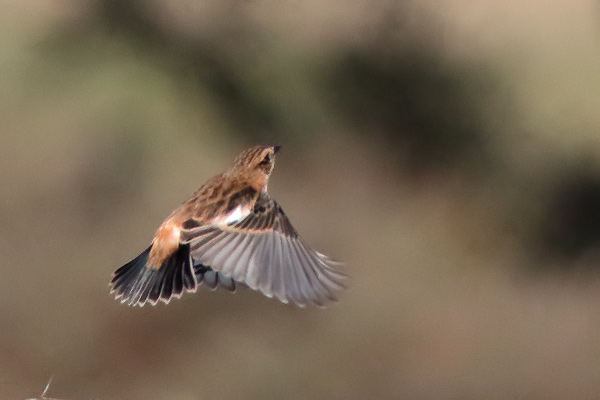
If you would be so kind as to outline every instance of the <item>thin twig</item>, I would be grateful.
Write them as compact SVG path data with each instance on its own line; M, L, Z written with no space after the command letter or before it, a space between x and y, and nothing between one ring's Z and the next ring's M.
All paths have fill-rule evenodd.
M62 399L46 397L46 395L50 387L52 380L53 377L51 376L47 384L44 389L43 393L38 397L26 399L27 400L65 400L67 399Z

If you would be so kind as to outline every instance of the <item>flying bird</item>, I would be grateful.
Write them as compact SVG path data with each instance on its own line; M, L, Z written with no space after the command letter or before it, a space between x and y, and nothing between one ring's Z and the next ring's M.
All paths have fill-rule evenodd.
M171 213L158 228L150 246L135 258L115 271L111 283L111 292L123 303L134 306L155 305L159 301L167 303L174 297L179 298L185 292L195 292L202 282L212 289L220 286L235 292L236 284L241 283L270 297L274 297L285 303L292 302L300 306L312 304L320 306L337 299L335 292L344 288L342 281L346 276L338 270L338 263L309 247L296 231L280 206L267 192L268 180L275 164L275 155L281 146L255 146L241 153L227 171L212 178L197 190L192 197Z

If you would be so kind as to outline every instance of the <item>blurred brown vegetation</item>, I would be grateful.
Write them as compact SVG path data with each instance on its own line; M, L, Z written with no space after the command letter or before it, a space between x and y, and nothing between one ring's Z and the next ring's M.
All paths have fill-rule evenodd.
M600 28L596 1L540 1L318 1L292 2L95 0L47 2L7 0L0 2L0 272L0 399L34 398L51 375L55 378L47 396L68 399L308 399L482 399L592 399L600 396L600 252ZM201 183L223 169L242 148L253 143L283 144L270 189L309 244L347 263L351 278L340 302L324 310L283 305L243 288L234 294L204 290L162 307L134 309L119 305L107 292L111 272L145 248L160 221Z

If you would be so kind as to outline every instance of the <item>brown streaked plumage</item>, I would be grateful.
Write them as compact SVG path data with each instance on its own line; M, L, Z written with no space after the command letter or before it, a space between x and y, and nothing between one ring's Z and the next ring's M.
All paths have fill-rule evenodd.
M158 229L150 246L136 258L115 271L111 284L112 290L123 303L142 306L147 303L154 305L159 301L168 303L172 297L179 297L185 292L195 292L201 282L213 289L220 285L231 291L235 290L236 283L243 283L269 297L275 297L284 302L291 301L301 306L312 304L321 306L330 301L336 301L335 291L343 288L341 281L345 276L336 269L337 263L306 245L293 227L282 209L267 193L268 180L273 168L278 147L256 146L242 152L226 172L212 178L197 190L191 198L170 214Z

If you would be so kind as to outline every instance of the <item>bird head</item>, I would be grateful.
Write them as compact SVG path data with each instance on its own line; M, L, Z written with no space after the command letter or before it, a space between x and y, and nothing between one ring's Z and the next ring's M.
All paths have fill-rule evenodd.
M257 190L266 191L268 180L275 164L275 155L282 146L256 146L243 151L236 159L230 169L229 174L242 179L247 180L249 184Z

